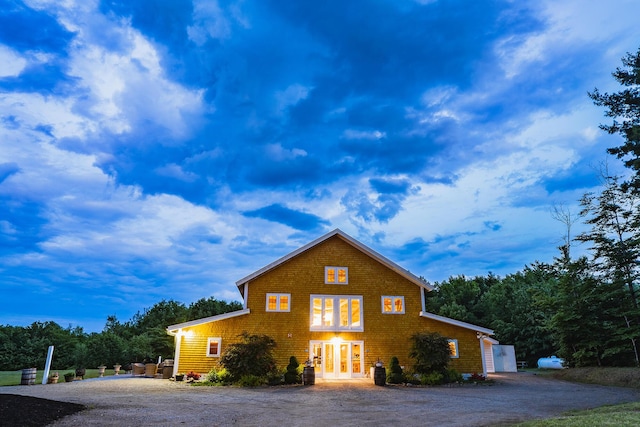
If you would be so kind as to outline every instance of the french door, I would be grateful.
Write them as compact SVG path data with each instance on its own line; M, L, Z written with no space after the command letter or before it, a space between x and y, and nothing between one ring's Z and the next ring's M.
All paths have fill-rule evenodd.
M335 341L310 341L310 350L313 355L313 360L317 376L326 379L343 379L363 377L363 368L362 364L363 348L363 341Z

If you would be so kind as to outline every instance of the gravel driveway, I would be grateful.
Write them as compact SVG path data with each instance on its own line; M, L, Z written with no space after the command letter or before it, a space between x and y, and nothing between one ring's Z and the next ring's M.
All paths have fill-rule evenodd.
M353 426L376 425L427 426L468 426L505 425L530 419L552 417L572 409L581 409L639 400L640 390L570 383L541 377L531 373L494 374L495 385L473 385L420 388L397 386L376 387L370 379L353 382L334 382L318 380L314 386L277 387L252 389L231 387L193 387L187 384L162 380L124 376L47 385L0 387L0 393L18 394L86 405L89 409L57 421L53 426L174 426L178 425L201 426L307 426L330 425Z

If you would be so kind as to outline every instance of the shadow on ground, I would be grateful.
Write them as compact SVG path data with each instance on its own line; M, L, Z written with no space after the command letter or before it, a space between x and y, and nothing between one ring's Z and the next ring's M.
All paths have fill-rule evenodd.
M0 394L0 427L36 427L45 426L60 418L79 412L87 408L83 405L33 397L10 394Z

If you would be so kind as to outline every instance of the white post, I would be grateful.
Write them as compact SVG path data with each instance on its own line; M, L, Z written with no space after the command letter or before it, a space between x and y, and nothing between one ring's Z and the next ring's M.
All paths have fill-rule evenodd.
M181 346L182 329L179 329L177 333L176 333L174 337L175 341L175 352L173 370L173 374L174 378L177 375L179 367L179 362Z
M47 382L51 365L54 348L53 344L52 346L49 346L48 351L45 368L43 376L42 383L43 385L48 383Z
M481 334L479 337L481 356L483 372L483 375L486 379L487 375L487 370L485 356L485 345L484 340L485 336Z

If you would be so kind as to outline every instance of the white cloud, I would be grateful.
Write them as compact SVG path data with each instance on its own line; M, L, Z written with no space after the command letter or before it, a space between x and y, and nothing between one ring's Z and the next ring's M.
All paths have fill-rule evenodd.
M276 109L276 114L281 115L284 113L287 108L296 104L301 100L306 99L309 93L312 88L299 84L293 84L289 86L284 90L276 92L274 97L275 97L276 104L275 111Z
M195 0L194 4L193 19L194 25L188 26L187 31L189 37L196 45L200 46L204 44L210 39L224 39L229 37L231 33L230 25L218 3L216 0Z
M538 14L545 22L546 26L540 31L525 37L518 38L509 36L499 41L495 47L495 52L499 59L507 79L526 72L530 64L537 63L553 66L553 61L564 59L566 50L594 43L610 43L609 60L621 57L624 53L637 47L637 16L633 13L624 13L628 10L636 10L637 3L633 0L618 0L605 2L574 0L557 1L553 0L546 0L534 3L539 10ZM594 58L594 67L598 64L600 58Z
M0 45L0 77L11 77L18 76L27 64L26 60L11 49L4 45Z
M277 143L269 144L264 148L269 158L274 161L281 162L281 161L294 159L298 157L303 157L307 156L307 152L305 150L296 148L288 149L284 148L281 144Z
M387 137L386 133L378 130L372 130L368 131L352 129L346 129L343 133L343 138L350 140L360 139L365 140L377 140L382 139Z

